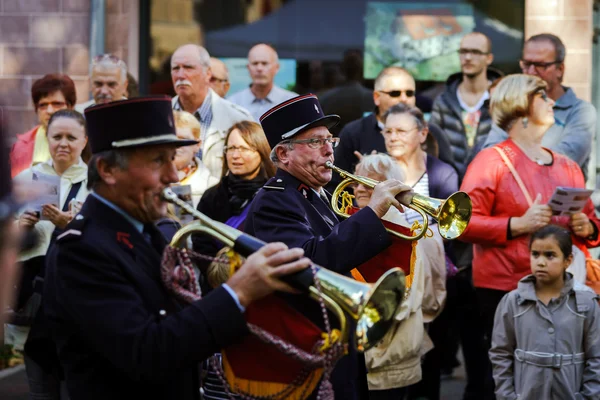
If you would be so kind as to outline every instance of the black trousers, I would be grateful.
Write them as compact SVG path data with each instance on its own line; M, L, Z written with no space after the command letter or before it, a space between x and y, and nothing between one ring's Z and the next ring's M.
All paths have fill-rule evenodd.
M492 373L492 367L488 354L490 348L494 322L494 318L497 307L503 296L508 292L504 291L484 288L476 288L476 293L480 310L483 327L483 341L485 348L486 356L484 383L484 394L482 399L487 400L495 400L495 385Z

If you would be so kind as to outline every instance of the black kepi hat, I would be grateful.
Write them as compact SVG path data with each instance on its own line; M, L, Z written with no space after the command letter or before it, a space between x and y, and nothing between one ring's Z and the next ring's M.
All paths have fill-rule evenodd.
M260 122L267 138L271 148L273 148L282 141L288 139L309 129L320 126L324 126L330 129L339 123L340 119L339 115L324 115L322 108L317 97L313 94L307 94L290 99L272 108L260 117Z
M93 154L109 150L164 144L173 144L179 147L197 144L196 140L182 140L177 138L171 102L170 98L166 96L147 96L96 105L85 109L87 132Z

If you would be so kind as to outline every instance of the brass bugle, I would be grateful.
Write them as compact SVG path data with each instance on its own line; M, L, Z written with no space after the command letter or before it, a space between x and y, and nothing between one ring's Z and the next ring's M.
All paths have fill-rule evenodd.
M280 278L285 282L315 299L322 299L329 310L333 312L340 323L341 337L348 342L348 324L346 320L346 314L352 318L356 324L353 346L359 351L364 351L376 345L393 325L405 292L405 277L403 271L398 268L389 269L375 284L362 283L316 265L316 275L311 268ZM264 246L265 242L218 221L214 221L179 198L169 187L162 191L162 196L165 200L183 208L186 212L198 218L178 230L171 241L172 247L182 247L190 234L203 233L217 239L241 255L247 257ZM318 279L321 290L317 290L314 277Z
M472 211L472 203L467 193L459 191L454 193L444 200L424 196L411 191L399 193L396 198L401 204L416 211L422 216L423 222L420 232L414 236L408 236L386 228L389 233L407 240L418 240L426 234L429 222L428 215L438 222L438 229L442 237L449 240L457 239L465 230L469 222ZM325 166L335 171L344 179L336 188L332 196L331 203L334 212L341 217L348 218L349 214L339 208L339 198L349 184L358 183L373 189L380 181L362 176L352 174L336 166L328 160Z

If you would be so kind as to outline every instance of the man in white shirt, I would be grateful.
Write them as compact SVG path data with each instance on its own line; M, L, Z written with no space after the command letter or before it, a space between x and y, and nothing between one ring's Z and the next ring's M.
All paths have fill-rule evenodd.
M212 176L220 178L222 170L224 141L228 130L234 123L246 120L253 120L249 112L243 108L220 97L211 89L209 84L212 76L210 65L210 56L204 47L193 44L187 44L178 48L174 53L171 59L171 75L176 95L172 101L173 109L186 111L192 114L200 121L202 148L200 154L202 161L209 169Z
M249 111L257 122L263 114L274 106L299 95L294 92L286 90L274 84L274 78L279 70L279 66L278 55L274 48L266 44L259 44L252 47L248 54L248 62L247 67L251 77L252 81L251 85L247 88L232 95L228 98L230 101L243 107Z

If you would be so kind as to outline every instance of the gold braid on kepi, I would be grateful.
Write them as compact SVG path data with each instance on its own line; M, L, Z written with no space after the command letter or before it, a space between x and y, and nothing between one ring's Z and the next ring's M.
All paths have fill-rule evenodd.
M335 399L329 379L336 362L347 352L347 346L353 345L358 351L364 351L376 345L393 325L404 294L404 273L399 269L392 269L383 274L375 284L361 283L313 264L310 268L281 279L304 294L289 296L272 294L249 305L244 314L251 334L222 350L223 365L213 360L213 364L227 391L249 399L305 399L314 394L321 399ZM174 235L171 245L164 250L161 272L165 286L181 300L192 303L202 297L191 260L207 257L181 247L190 234L207 234L229 246L212 259L213 266L227 273L220 281L225 280L240 267L244 259L266 244L255 238L222 223L212 220L183 202L168 188L162 193L165 199L187 209L197 220L187 224ZM354 334L350 336L348 318L355 320ZM312 310L306 315L297 309L300 304L302 310Z

